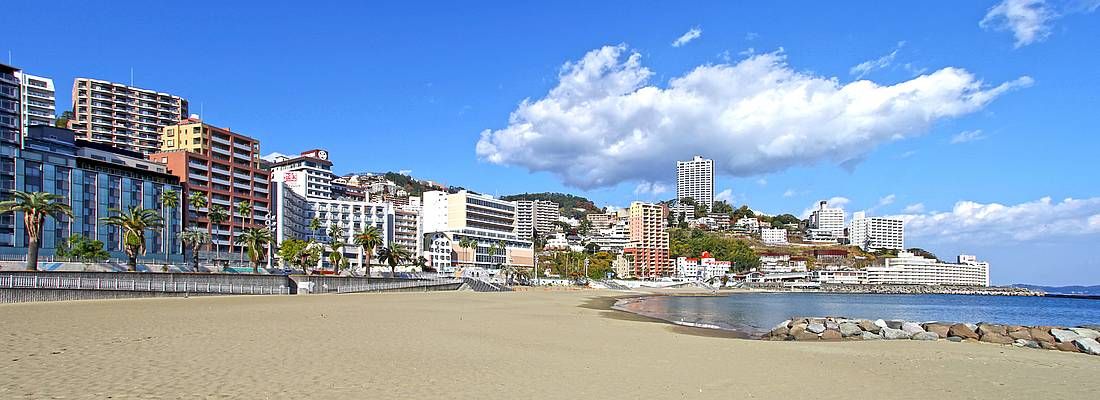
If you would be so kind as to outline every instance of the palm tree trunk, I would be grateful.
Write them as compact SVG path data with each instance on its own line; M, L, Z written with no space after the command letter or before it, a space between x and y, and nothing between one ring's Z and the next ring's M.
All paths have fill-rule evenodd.
M136 261L137 263L136 255L130 256L132 255L128 255L128 260L127 264L128 268L127 270L131 272L137 271L136 270Z
M26 262L26 271L37 271L37 263L39 252L39 242L38 238L31 237L29 241L27 261Z

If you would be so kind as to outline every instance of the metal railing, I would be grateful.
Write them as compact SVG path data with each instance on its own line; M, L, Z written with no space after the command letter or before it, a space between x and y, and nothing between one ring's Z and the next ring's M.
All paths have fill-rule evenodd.
M6 275L0 275L0 289L57 289L125 291L151 292L241 294L289 294L290 288L259 285L202 283L194 282L170 282L162 281L158 283L150 281L143 282L130 279L66 277L57 276L53 277Z
M423 279L396 281L391 280L370 282L366 279L362 282L345 283L337 287L336 293L354 293L359 292L382 291L423 287L428 287L455 284L461 284L463 280L455 279Z

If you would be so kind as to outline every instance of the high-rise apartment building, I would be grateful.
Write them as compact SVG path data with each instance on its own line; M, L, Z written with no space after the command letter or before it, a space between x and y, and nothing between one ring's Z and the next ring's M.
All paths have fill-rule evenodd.
M533 247L531 241L522 239L515 233L516 203L463 190L456 193L434 191L425 193L423 197L422 210L424 243L447 243L451 248L428 248L432 261L449 254L453 267L475 267L494 268L505 265L521 268L533 267ZM462 239L468 239L475 243L473 248L461 248ZM450 272L445 267L444 272Z
M834 208L828 207L827 201L820 201L817 209L812 211L809 220L809 227L813 232L814 236L817 236L837 238L844 236L845 220L844 210L840 208Z
M258 140L232 131L205 123L197 118L189 118L163 128L161 136L162 150L147 155L150 160L166 164L170 173L178 177L188 195L182 198L187 210L186 220L190 225L204 229L211 233L213 243L221 249L233 249L228 254L239 254L243 247L235 239L246 228L261 228L265 226L270 209L270 180L268 172L260 168L260 149ZM213 226L208 217L209 208L215 204L225 209L230 218ZM207 206L194 209L186 202L192 193L199 193L207 199ZM240 213L239 206L242 202L249 204L252 210L244 214Z
M22 114L22 85L19 75L21 70L0 63L0 141L7 145L20 146L22 142L21 138L24 124ZM14 166L8 167L15 154L15 147L5 147L4 152L0 155L5 161L3 168L3 174L14 174ZM0 193L10 193L11 187L0 187Z
M394 241L415 256L420 254L420 244L423 236L420 229L419 216L419 212L416 207L411 207L407 206L395 206Z
M516 232L519 238L523 240L533 240L534 232L537 231L540 237L545 238L554 231L555 225L560 216L560 208L556 202L540 200L519 200L515 202L516 204Z
M715 185L714 176L714 164L712 159L705 159L700 156L694 156L692 160L688 161L677 161L677 200L685 198L691 198L698 204L705 205L708 211L712 209L714 201L714 189Z
M72 90L73 108L73 117L69 122L70 128L80 133L83 139L98 143L106 143L118 148L148 154L161 150L161 129L175 124L188 115L188 101L179 96L102 80L83 78L76 78Z
M867 251L887 249L904 250L904 221L896 218L878 217L866 217L865 212L855 212L848 228L850 244L858 246Z
M669 236L665 227L668 209L660 205L640 202L633 202L629 209L629 243L623 251L624 255L631 260L631 276L638 278L653 278L670 276L676 271L670 266L669 253Z
M17 76L21 83L21 95L23 127L23 133L27 134L27 127L35 125L54 125L56 118L56 108L54 84L52 79L19 72Z

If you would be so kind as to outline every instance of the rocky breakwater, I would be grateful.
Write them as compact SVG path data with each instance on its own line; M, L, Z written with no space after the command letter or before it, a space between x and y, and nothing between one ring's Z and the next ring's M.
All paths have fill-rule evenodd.
M838 340L913 340L930 341L945 340L953 342L982 342L1023 347L1100 355L1100 326L1062 327L1009 325L986 323L965 323L926 322L922 323L898 320L877 320L825 317L821 318L793 318L783 322L764 335L765 340L794 340L799 341Z

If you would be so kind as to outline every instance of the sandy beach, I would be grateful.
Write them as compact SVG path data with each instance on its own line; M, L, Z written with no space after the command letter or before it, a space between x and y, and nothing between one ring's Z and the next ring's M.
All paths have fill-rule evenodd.
M904 341L806 343L739 340L697 329L678 327L604 309L616 293L597 291L531 291L508 293L445 292L308 296L216 297L66 302L0 305L0 399L83 398L347 398L567 399L650 398L892 398L1032 398L1089 399L1100 393L1100 357L984 344Z

